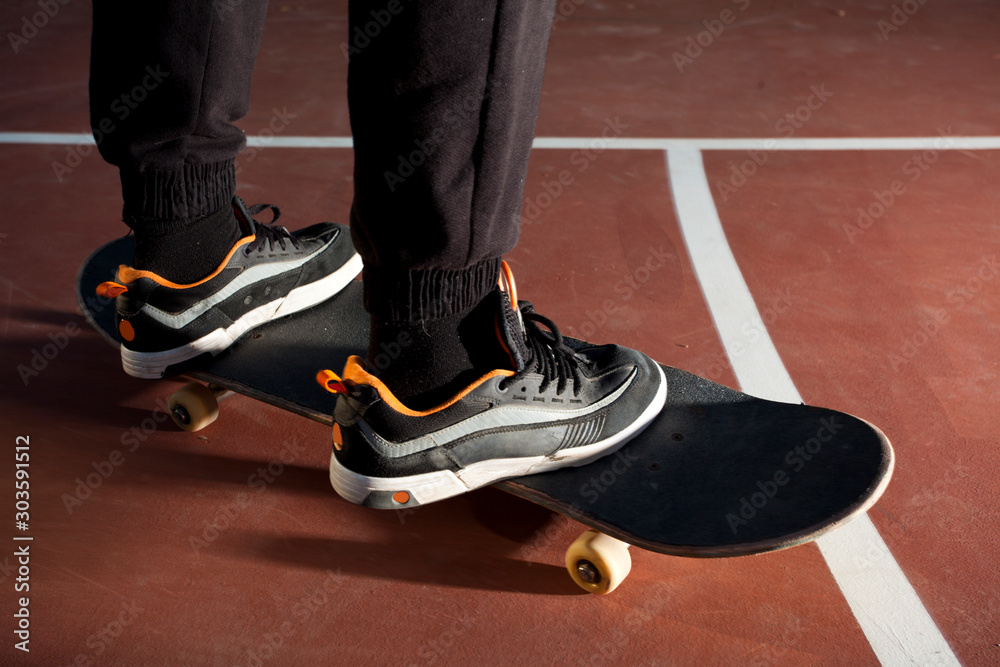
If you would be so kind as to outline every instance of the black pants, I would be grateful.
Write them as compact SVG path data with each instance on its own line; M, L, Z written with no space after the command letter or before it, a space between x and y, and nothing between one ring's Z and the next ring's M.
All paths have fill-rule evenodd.
M349 50L348 97L355 154L352 235L365 263L366 306L374 316L392 320L419 320L449 315L471 308L496 282L500 256L516 244L525 171L534 129L555 0L352 0L349 9ZM250 81L266 10L265 0L164 0L149 2L95 0L90 83L91 120L102 156L120 169L126 223L137 227L147 220L192 220L227 206L235 190L234 158L245 145L244 133L232 124L248 111Z

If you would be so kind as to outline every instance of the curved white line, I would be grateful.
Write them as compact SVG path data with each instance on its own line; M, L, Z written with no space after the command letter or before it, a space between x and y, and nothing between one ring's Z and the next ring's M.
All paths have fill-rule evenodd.
M738 381L745 392L774 400L799 403L801 399L763 324L750 291L730 249L712 195L700 151L693 148L666 151L666 163L678 221L699 282ZM876 655L883 665L959 665L958 660L869 518L865 515L822 537L817 543L832 573ZM758 330L762 335L754 342L747 341L739 329L744 322L759 323Z

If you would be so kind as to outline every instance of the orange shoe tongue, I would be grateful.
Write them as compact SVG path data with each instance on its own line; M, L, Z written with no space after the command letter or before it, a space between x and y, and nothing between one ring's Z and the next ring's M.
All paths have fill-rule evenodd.
M505 261L501 261L501 271L498 280L498 287L509 295L511 303L516 306L518 300L516 286L511 268Z

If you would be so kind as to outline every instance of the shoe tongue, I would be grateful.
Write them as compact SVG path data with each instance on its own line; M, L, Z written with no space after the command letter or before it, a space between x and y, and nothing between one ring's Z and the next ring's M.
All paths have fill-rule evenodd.
M241 239L256 233L256 224L245 203L240 197L234 196L232 202L232 206L236 218L241 228Z
M500 312L497 317L497 327L500 340L509 352L514 366L513 371L522 372L530 359L530 352L527 346L525 335L518 312L516 304L512 304L508 293L501 290L495 290L499 297Z

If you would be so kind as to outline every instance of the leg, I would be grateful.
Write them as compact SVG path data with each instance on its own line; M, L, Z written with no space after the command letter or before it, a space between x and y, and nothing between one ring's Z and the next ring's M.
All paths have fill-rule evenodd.
M516 244L525 172L536 119L555 0L507 1L501 0L406 2L396 5L398 13L390 13L384 0L354 0L350 4L351 43L348 91L355 148L355 195L351 218L354 242L365 261L366 306L373 320L371 359L375 359L382 344L393 345L402 335L414 340L404 352L408 358L379 372L406 397L453 381L461 384L476 363L477 352L456 340L459 324L496 285L501 256ZM381 26L377 35L367 36L363 30L370 25Z
M323 223L290 233L285 228L257 224L241 201L235 198L234 156L246 145L243 132L233 124L248 111L250 82L267 4L265 0L174 0L151 3L95 0L90 88L92 121L103 157L120 168L124 219L136 234L134 266L120 268L116 281L102 284L104 296L115 296L123 366L132 376L155 378L184 368L191 360L226 349L249 330L268 321L314 305L341 290L358 272L361 264L350 242L347 226Z
M562 337L556 325L516 298L511 275L499 257L515 244L524 178L539 97L553 2L456 0L382 5L359 1L351 5L351 37L391 5L399 10L366 45L355 40L348 79L355 144L355 197L351 226L365 265L366 305L373 321L368 362L351 357L341 378L328 370L318 377L328 389L341 395L336 406L331 480L336 490L350 501L380 508L399 508L440 500L505 478L586 463L617 449L645 427L664 405L667 384L658 366L644 354L616 346L594 346ZM400 351L398 358L382 365L387 349Z
M197 0L139 3L116 0L95 0L91 55L90 114L102 157L119 168L122 188L124 221L136 232L136 266L164 274L178 283L197 280L215 268L241 234L230 205L235 191L234 158L245 147L244 133L232 123L245 115L249 105L250 80L260 40L267 0L247 0L234 7L224 2L204 2Z

